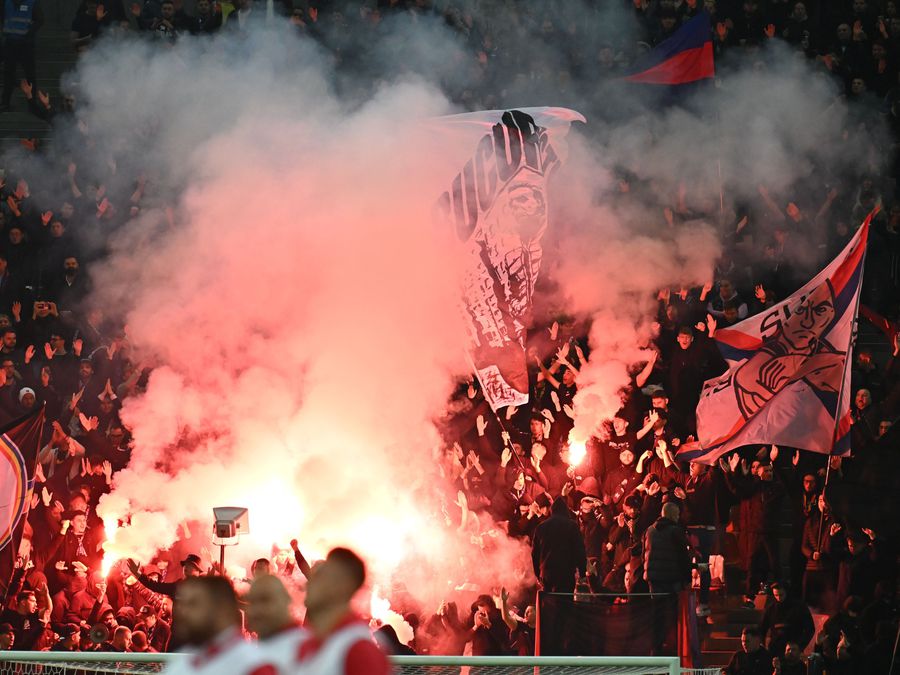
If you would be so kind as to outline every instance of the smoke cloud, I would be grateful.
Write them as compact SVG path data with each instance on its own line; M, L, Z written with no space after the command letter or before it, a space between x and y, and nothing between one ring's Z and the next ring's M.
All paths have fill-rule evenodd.
M581 27L598 25L587 6L566 3L565 30L550 33L522 16L487 16L487 24L516 38L490 88L462 41L438 21L388 21L355 70L285 28L167 46L124 39L103 40L85 56L67 85L79 95L78 121L62 128L48 162L59 168L78 155L78 177L87 185L114 160L118 182L109 191L129 193L136 175L147 179L141 214L109 238L101 228L93 244L109 254L94 271L98 303L120 309L137 359L155 367L145 394L127 400L121 415L136 439L133 459L98 509L108 524L129 516L129 524L112 533L111 554L148 558L177 539L181 522L209 523L213 506L238 505L250 509L251 534L232 555L242 564L295 536L312 557L339 543L357 548L371 563L384 589L393 574L431 600L465 580L485 589L527 578L529 564L522 545L499 534L485 516L462 527L438 470L441 444L433 421L443 414L456 377L467 372L459 307L459 249L432 221L434 202L473 151L441 136L421 121L457 111L447 97L480 107L565 104L587 115L583 135L570 135L570 157L554 182L543 275L556 289L552 305L589 321L592 356L579 372L574 435L584 440L617 412L632 369L647 359L657 288L699 285L711 279L715 263L732 234L736 211L764 183L780 196L799 189L815 204L824 188L807 189L817 166L852 173L870 165L870 153L836 88L808 65L774 47L733 65L726 84L680 106L647 110L637 93L595 86L593 60L573 65L568 49ZM604 25L620 27L591 42L591 50L616 49L615 36L634 30L628 16L605 9ZM686 222L670 226L662 210L682 190L692 213ZM617 183L624 174L645 192L623 200ZM494 91L480 100L471 92Z
M433 421L445 407L457 374L466 371L453 232L441 232L430 220L436 199L471 148L451 149L419 123L452 110L438 90L410 80L383 87L362 105L349 106L328 89L328 67L313 50L275 32L253 36L252 60L236 67L222 60L219 43L180 46L167 53L127 52L147 72L140 87L132 86L115 44L93 54L79 73L90 125L116 125L118 119L155 128L146 158L152 171L166 183L188 185L173 213L151 211L128 225L111 243L112 254L97 278L101 300L123 303L130 340L139 354L157 364L144 396L127 400L121 415L137 441L133 460L98 509L108 524L130 513L130 524L114 532L109 551L145 558L174 542L181 521L210 522L213 505L248 506L251 533L232 556L243 563L296 536L307 555L322 556L332 545L350 545L367 558L383 584L400 565L405 583L435 597L464 580L491 586L523 560L520 545L500 537L484 548L471 544L469 531L458 532L440 516L444 487L438 481L439 440ZM276 58L308 65L299 71L275 64Z

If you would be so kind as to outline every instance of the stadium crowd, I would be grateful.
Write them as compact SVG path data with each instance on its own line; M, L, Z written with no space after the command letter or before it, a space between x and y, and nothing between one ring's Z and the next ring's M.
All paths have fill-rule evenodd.
M829 175L827 189L813 184L788 195L764 186L724 222L726 245L713 280L701 288L661 288L653 357L636 367L621 410L579 458L568 443L579 370L589 354L587 327L564 317L548 317L531 329L528 347L532 406L494 416L474 381L461 384L441 425L447 448L441 470L458 498L447 510L448 526L466 528L483 547L496 524L532 545L535 574L545 592L600 592L623 603L631 593L674 592L697 586L697 621L711 623L710 590L715 577L751 607L766 607L759 625L747 625L728 674L888 672L897 628L897 417L900 410L900 348L895 325L900 295L900 207L896 189L896 160L881 150L884 165L850 175ZM0 649L139 652L172 650L172 599L181 579L207 573L214 566L194 552L181 559L163 553L145 565L125 560L102 573L103 527L95 508L133 452L130 435L117 414L124 399L142 393L151 371L132 352L126 332L92 296L90 268L103 254L80 239L79 232L116 228L141 211L147 184L111 175L86 175L75 159L59 172L57 192L33 196L30 176L6 165L0 207L0 418L7 422L44 403L48 419L27 527L0 618ZM696 435L695 409L703 382L726 368L711 338L716 330L763 310L793 292L843 247L865 215L875 206L862 303L886 332L866 331L871 344L853 355L853 456L830 458L783 447L747 447L710 467L678 461L677 449ZM640 48L582 35L592 27L567 23L564 3L516 4L517 23L491 23L491 2L386 1L377 3L279 2L153 0L132 4L83 0L71 27L74 47L83 51L105 32L136 29L162 42L216 32L240 32L259 17L282 16L346 62L363 60L339 36L362 27L377 36L380 23L392 13L438 14L465 39L480 86L455 93L462 104L489 107L494 72L509 72L509 45L528 31L572 37L567 71L600 80L622 73ZM645 44L656 45L701 9L709 13L716 52L748 52L765 40L782 39L838 79L858 114L882 115L894 133L900 131L900 12L895 0L839 2L768 0L628 0ZM405 613L416 637L407 647L386 626L378 635L389 653L462 653L468 643L475 656L534 653L534 594L482 588L485 593L463 613L452 603ZM35 37L41 26L41 3L5 4L3 106L8 109L18 78L32 112L56 125L78 106L74 93L52 102L34 79ZM253 576L271 573L300 580L311 572L295 541L293 552L255 563ZM652 186L623 169L611 202L660 202ZM680 195L658 211L672 228L691 218L721 220L719 212L700 213Z

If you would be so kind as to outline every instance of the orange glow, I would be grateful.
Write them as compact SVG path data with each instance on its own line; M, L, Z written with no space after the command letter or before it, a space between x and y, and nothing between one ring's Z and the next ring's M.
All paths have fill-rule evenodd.
M586 442L570 440L569 445L569 465L576 468L584 459L587 453Z

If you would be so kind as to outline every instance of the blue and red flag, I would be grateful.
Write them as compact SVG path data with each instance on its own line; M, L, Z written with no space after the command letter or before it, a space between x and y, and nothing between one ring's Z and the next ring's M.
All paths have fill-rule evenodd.
M729 328L720 329L714 336L729 366L727 373L706 382L697 409L698 442L682 447L677 454L679 459L711 464L722 455L743 446L775 444L825 454L845 455L850 453L850 365L852 361L852 343L862 281L863 266L870 222L874 213L869 215L839 256L802 288L782 302Z
M714 78L715 71L709 14L701 12L679 28L674 34L651 50L634 65L632 74L621 78L625 81L644 84L663 85L683 85L693 83L701 80Z
M42 404L32 412L11 422L0 430L0 588L6 589L19 562L19 546L31 503L31 499L44 419L44 408Z

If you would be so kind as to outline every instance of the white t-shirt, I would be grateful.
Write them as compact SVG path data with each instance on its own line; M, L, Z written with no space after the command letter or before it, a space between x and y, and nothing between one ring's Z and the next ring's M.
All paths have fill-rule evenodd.
M186 653L183 658L169 663L163 672L167 675L278 675L277 666L268 662L255 643L247 642L237 628L231 628L219 635L208 645L198 650Z
M257 648L262 659L275 665L280 673L287 673L291 671L298 657L301 644L310 638L310 633L301 626L291 626L270 637L260 640L257 644Z

